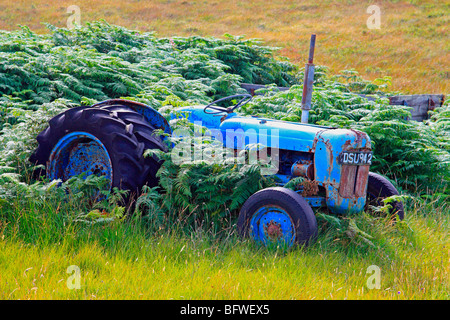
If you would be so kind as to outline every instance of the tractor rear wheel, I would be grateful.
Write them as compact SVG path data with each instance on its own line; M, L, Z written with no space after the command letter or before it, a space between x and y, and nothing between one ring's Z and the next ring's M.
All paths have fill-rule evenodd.
M367 192L367 205L378 206L384 205L383 204L382 200L388 197L395 195L399 195L398 191L391 182L384 177L378 174L371 172L369 174ZM392 207L389 212L390 215L396 217L398 216L399 220L404 220L404 207L402 201L395 201L391 203Z
M248 236L258 242L262 242L265 246L275 243L291 246L295 244L307 246L317 235L317 222L313 210L302 196L292 190L280 187L262 189L254 194L246 201L241 209L238 220L238 231L241 236Z
M29 159L32 163L45 165L47 177L51 179L60 179L64 182L71 177L85 173L105 176L110 188L116 187L123 190L129 190L131 194L138 193L144 184L157 185L156 172L161 164L156 159L143 157L144 149L155 149L166 150L160 138L152 134L154 128L139 114L130 110L123 111L109 110L112 106L103 108L81 107L72 108L56 116L49 121L49 126L37 136L38 147Z
M132 130L138 141L139 142L144 144L144 149L157 149L167 151L168 147L164 143L162 138L152 133L155 129L152 125L148 123L142 115L136 112L130 107L119 105L103 106L100 108L109 111L123 121L128 125L132 125ZM158 180L156 174L162 163L157 157L146 157L145 160L147 167L147 171L142 173L143 174L145 182L151 187L158 185Z

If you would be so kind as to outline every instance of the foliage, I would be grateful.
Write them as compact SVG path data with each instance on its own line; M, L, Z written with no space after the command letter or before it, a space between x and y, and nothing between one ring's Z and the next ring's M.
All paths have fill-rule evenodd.
M50 201L62 203L69 189L74 196L72 204L89 194L80 184L86 183L86 189L97 185L98 181L75 179L67 182L54 194L55 182L36 180L32 173L35 169L28 161L29 154L36 148L36 135L45 128L49 119L66 108L80 104L89 105L103 99L123 97L145 103L157 109L166 117L175 107L196 104L206 104L217 98L245 91L239 86L243 82L269 84L251 102L239 109L239 113L296 122L300 122L302 86L298 84L303 77L303 69L297 70L294 65L283 59L274 57L275 48L262 46L260 40L225 35L224 39L197 37L156 38L152 33L142 33L98 21L70 30L47 26L52 33L38 36L26 27L16 32L0 32L0 195L3 205L15 199L42 199L41 204ZM344 71L337 75L329 75L327 67L317 66L310 117L310 122L322 125L357 129L366 132L371 137L375 154L373 170L387 175L401 188L412 191L436 191L443 196L439 199L448 199L450 172L450 146L449 103L432 112L429 120L423 123L407 121L409 109L403 106L390 106L385 98L390 79L385 77L372 82L363 79L353 70ZM134 208L136 213L149 213L148 218L162 226L168 226L181 219L189 225L213 222L218 226L231 223L229 219L249 196L261 188L272 185L272 181L261 175L260 166L225 162L218 152L215 157L176 164L170 153L158 155L166 161L159 172L160 186L152 189L145 187ZM125 210L120 204L120 192L102 194L107 197L96 205L85 201L74 209L77 221L121 221ZM188 128L192 134L202 132L194 147L189 141L168 137L167 141L179 146L196 148L202 154L214 154L215 146L204 134L206 128L194 128L181 121L173 124ZM277 91L276 86L291 86L288 91ZM238 157L246 159L245 152Z
M371 139L374 152L374 158L372 170L387 175L402 188L416 191L416 189L424 191L439 188L446 188L450 182L450 143L449 108L448 104L433 111L430 120L423 122L407 121L410 116L410 107L389 105L388 99L376 95L368 96L359 93L351 92L349 87L356 88L349 76L348 83L337 82L335 77L331 77L323 77L318 85L314 87L312 98L312 108L309 119L311 123L333 127L351 128L367 133ZM240 108L239 112L244 115L254 115L288 121L301 122L301 112L302 86L294 85L287 91L266 91L264 95L257 96L248 104ZM371 89L377 92L379 87L375 86ZM354 81L361 81L358 77ZM357 76L351 71L352 76ZM362 87L365 91L367 86Z
M16 99L6 96L2 96L3 108L6 114L6 119L14 119L12 125L8 120L3 124L3 128L0 132L0 174L13 172L22 178L29 176L34 169L29 162L28 158L37 146L36 136L48 126L48 121L54 116L58 114L71 105L70 101L62 99L56 100L50 103L45 103L37 111L27 110L22 106L26 106L26 102L16 102Z
M262 84L270 84L275 83L280 86L289 86L297 81L296 77L291 73L296 70L296 66L290 63L285 59L279 62L273 58L273 52L275 48L260 45L261 41L254 39L245 39L241 36L233 36L229 34L225 34L225 39L209 38L195 36L187 38L175 37L168 39L161 39L161 43L170 43L178 49L185 50L193 48L197 49L201 52L218 59L230 67L231 72L242 76L244 82Z
M240 89L238 84L243 80L254 83L276 83L282 85L289 85L296 79L291 75L295 70L295 66L286 61L277 61L273 56L275 48L260 46L258 40L245 40L227 35L224 40L194 37L167 39L158 39L151 33L142 33L101 22L93 22L86 26L69 30L48 26L52 34L40 35L34 34L27 26L16 32L0 32L0 95L10 95L15 99L27 100L26 109L36 109L41 105L62 97L78 103L84 98L94 99L98 101L126 96L136 96L157 109L168 96L175 95L186 101L198 103L210 102L214 97L218 98Z
M157 174L160 179L160 194L156 196L155 189L145 189L144 195L139 198L137 204L138 208L143 203L154 211L150 211L157 219L162 217L161 224L170 225L181 220L191 226L212 223L219 230L230 224L230 217L234 218L242 205L252 194L261 189L274 185L274 180L263 175L261 170L266 164L248 162L248 151L243 151L236 157L228 157L228 150L218 143L211 139L206 128L191 125L183 137L172 136L167 138L168 145L172 146L168 152L157 150L147 150L145 156L155 155L165 161ZM180 152L185 153L180 158Z

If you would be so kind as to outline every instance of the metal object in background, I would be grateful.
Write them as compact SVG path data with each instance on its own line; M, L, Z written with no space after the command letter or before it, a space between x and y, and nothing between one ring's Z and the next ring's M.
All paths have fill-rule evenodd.
M402 105L411 107L411 115L410 120L421 121L425 120L429 118L429 112L443 105L445 99L445 95L441 94L420 94L418 95L402 95L389 97L389 101L390 105Z

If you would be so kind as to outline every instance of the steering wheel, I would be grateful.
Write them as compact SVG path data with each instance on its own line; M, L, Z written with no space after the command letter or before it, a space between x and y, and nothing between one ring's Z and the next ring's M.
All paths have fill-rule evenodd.
M249 94L236 94L219 99L205 106L204 111L207 114L217 114L225 112L230 113L232 113L235 109L248 103L252 98L253 97ZM226 107L214 106L214 105L220 102L233 99L239 97L243 97L237 104L231 107L225 108ZM210 109L215 110L213 111L206 111Z

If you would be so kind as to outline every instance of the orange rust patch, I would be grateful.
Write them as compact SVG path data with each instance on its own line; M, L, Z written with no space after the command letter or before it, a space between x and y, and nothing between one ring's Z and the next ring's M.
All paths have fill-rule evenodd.
M319 191L318 185L318 181L313 181L307 180L302 183L303 188L302 196L306 196L304 197L310 196L317 195Z

